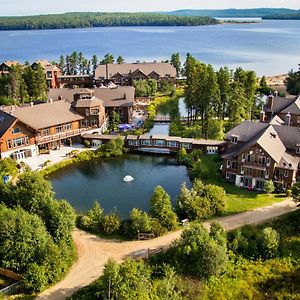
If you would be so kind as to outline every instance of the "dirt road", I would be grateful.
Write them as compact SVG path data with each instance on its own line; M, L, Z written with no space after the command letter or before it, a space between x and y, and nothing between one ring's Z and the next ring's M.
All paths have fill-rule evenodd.
M78 259L64 279L54 286L45 291L36 298L38 300L62 300L71 295L82 287L91 283L101 275L105 264L110 256L117 261L121 261L128 257L141 256L145 256L149 248L152 249L169 245L174 240L180 237L182 230L177 231L155 239L146 241L130 241L122 242L115 240L105 240L80 230L75 230L73 236L78 252ZM295 203L290 200L285 201L266 207L235 215L215 219L223 225L226 230L229 230L240 227L246 224L257 224L297 209ZM209 226L209 222L205 222L205 226Z

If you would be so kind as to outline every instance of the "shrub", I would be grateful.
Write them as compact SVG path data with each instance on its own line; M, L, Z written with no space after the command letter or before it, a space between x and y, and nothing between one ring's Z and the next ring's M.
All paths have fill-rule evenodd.
M92 226L93 228L93 223L92 219L88 216L84 215L79 215L76 220L76 224L78 228L85 230L91 230Z
M268 259L273 258L277 256L278 252L280 237L279 233L275 230L269 227L267 227L262 230L261 238L262 248L261 257L265 259Z
M157 186L150 200L150 212L151 216L157 219L161 224L163 226L169 230L172 230L176 228L178 224L177 220L177 216L173 210L171 200L169 195L161 186Z
M101 227L105 234L113 234L118 232L120 228L121 224L121 222L120 218L117 213L111 213L104 216L101 225Z
M18 174L19 170L17 161L14 160L10 158L0 159L0 178L2 181L2 177L8 175L12 176L13 177Z
M86 148L90 148L91 146L91 142L88 140L84 140L84 145Z
M167 229L161 225L159 221L155 218L152 218L151 221L151 231L156 237L161 236L167 233Z
M270 181L266 181L264 185L264 189L267 194L272 194L270 193L274 192L275 188L274 184L272 180L268 180Z
M300 183L297 183L293 185L292 190L292 196L296 201L300 201Z
M140 210L136 208L133 208L130 214L130 216L132 232L133 235L137 233L137 231L143 232L146 233L151 231L151 220L147 213Z
M22 285L25 289L26 290L32 292L38 292L43 290L48 284L47 279L46 270L44 266L40 266L35 263L32 263L23 275L22 278Z

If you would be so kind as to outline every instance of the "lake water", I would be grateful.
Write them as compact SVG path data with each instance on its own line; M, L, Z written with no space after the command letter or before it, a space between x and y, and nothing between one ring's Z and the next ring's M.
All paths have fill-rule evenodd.
M254 70L260 75L269 75L287 73L291 68L296 68L299 62L300 44L300 21L272 20L265 20L260 23L246 24L232 24L190 27L130 27L96 28L52 30L26 31L0 31L0 61L9 60L30 61L43 58L51 60L58 60L60 54L67 54L73 51L82 51L87 57L96 54L101 58L107 53L112 53L116 56L121 55L129 62L139 60L144 61L168 59L172 53L179 51L183 58L188 51L197 58L216 67L227 65L232 68L239 66Z
M50 179L57 197L66 199L80 212L88 210L93 204L96 199L100 202L106 213L116 208L119 212L122 218L127 218L132 208L137 207L147 211L149 208L149 201L155 187L161 185L170 195L173 201L179 193L181 185L185 181L189 187L191 184L185 167L176 165L176 159L168 157L131 154L122 157L107 159L109 160L95 160L84 162L67 167L51 175ZM134 181L130 182L124 182L123 178L127 175L134 177Z

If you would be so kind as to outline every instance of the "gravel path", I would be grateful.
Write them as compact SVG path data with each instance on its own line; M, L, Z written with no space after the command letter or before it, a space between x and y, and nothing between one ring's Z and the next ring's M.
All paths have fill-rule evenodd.
M123 242L116 240L105 240L80 230L75 230L73 236L78 252L78 259L69 272L63 280L39 295L36 300L61 300L72 295L76 291L84 286L88 285L98 278L102 273L105 264L110 256L119 262L128 257L146 256L148 248L152 249L169 246L171 242L180 237L182 230L177 231L155 239L146 241L127 241ZM295 203L290 200L286 200L279 203L274 204L270 206L238 214L215 219L223 225L226 230L234 229L242 226L246 224L256 224L261 223L269 219L274 218L297 209ZM209 226L209 222L205 222L204 226Z

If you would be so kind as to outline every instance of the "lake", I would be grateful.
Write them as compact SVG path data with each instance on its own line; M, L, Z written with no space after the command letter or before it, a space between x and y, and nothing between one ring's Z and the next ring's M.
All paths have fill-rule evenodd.
M143 155L135 154L128 154L121 157L106 159L108 160L92 160L69 166L50 175L50 180L56 193L56 197L60 199L67 199L75 208L79 212L83 212L91 208L95 200L98 200L106 213L116 208L122 218L127 218L132 208L136 207L148 211L149 209L149 201L156 186L161 185L170 195L173 202L179 193L182 183L185 181L190 188L191 183L187 174L187 169L183 166L178 166L175 159L171 157ZM130 175L135 179L130 182L124 182L123 179L126 175Z
M138 60L145 61L168 59L172 53L180 51L183 59L188 51L197 58L216 67L227 65L232 68L240 66L254 70L260 75L270 75L287 73L291 68L296 68L299 62L300 44L300 20L264 20L260 23L244 24L230 24L192 27L120 27L50 30L28 31L0 31L0 60L18 60L22 62L26 60L32 61L38 59L58 60L61 54L67 54L73 51L81 51L90 58L95 53L99 58L108 53L112 53L116 56L121 55L129 62Z

